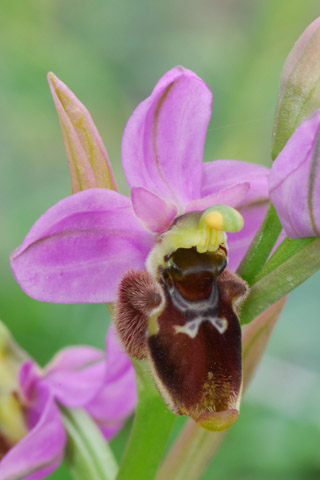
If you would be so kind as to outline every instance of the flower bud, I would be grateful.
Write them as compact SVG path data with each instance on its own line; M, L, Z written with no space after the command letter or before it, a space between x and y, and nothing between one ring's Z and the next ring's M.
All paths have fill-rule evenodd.
M283 67L280 79L280 87L273 132L272 158L275 159L297 127L305 118L313 113L316 109L320 107L320 58L319 54L320 48L320 17L310 24L299 38L288 56Z
M269 179L270 198L279 216L282 225L287 235L292 238L320 236L320 108L311 116L304 120L291 137L274 162L271 171Z
M64 138L71 178L72 188L73 193L89 188L99 187L117 190L116 183L108 155L100 136L87 109L77 98L66 85L50 72L48 75L48 81L57 111Z

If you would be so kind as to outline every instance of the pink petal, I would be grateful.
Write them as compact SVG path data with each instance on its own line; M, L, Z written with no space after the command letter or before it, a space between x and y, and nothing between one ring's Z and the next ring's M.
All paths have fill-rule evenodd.
M111 382L116 380L129 370L133 370L132 364L130 359L125 350L118 337L113 323L111 323L108 330L106 338L106 362L107 366L106 373L106 382Z
M130 199L117 192L105 189L89 189L70 196L59 202L39 218L26 237L23 243L11 256L11 265L17 281L25 292L36 299L61 303L86 302L109 302L114 300L118 283L125 272L130 268L143 269L145 259L153 244L153 235L145 230L133 214Z
M104 383L106 368L105 353L95 348L87 346L75 346L64 349L58 353L46 368L46 372L43 381L49 385L56 399L62 404L68 407L81 407L90 401L102 387Z
M185 212L196 211L201 211L206 209L216 204L223 204L234 207L238 206L244 198L247 198L250 187L250 182L245 182L234 185L202 198L198 200L195 200L189 203L186 208Z
M28 402L30 402L32 398L32 394L35 383L41 378L41 371L40 369L33 360L30 359L25 362L22 365L19 372L19 384L23 395Z
M35 387L34 396L34 400L38 409L41 413L36 423L27 435L10 450L3 458L0 463L0 476L1 480L13 480L17 479L30 480L39 480L45 478L58 467L63 457L66 440L66 434L61 419L59 411L47 386L39 384Z
M132 366L118 378L108 383L90 403L86 405L86 409L96 422L108 439L120 430L127 416L133 412L137 401L136 384L134 371Z
M165 74L156 86L150 97L140 104L133 113L128 122L124 132L122 144L122 162L127 181L131 187L143 187L164 198L182 207L188 202L200 196L201 172L201 166L206 132L211 113L212 95L206 84L193 73L180 67Z
M108 441L112 439L123 427L125 422L123 421L118 422L116 421L111 421L113 422L100 423L96 422L100 429L102 431L101 432L106 439Z
M244 219L244 226L242 230L236 233L227 233L228 255L228 268L235 271L239 265L254 237L265 216L268 206L268 202L262 202L258 204L254 204L239 209Z
M313 115L309 117L298 127L274 162L270 176L270 198L276 209L287 235L293 238L316 236L320 236L320 156L319 152L320 132L320 110L317 110Z
M234 233L228 233L228 256L229 260L228 265L231 270L235 271L247 250L255 234L263 220L268 206L268 178L270 171L267 167L260 165L246 162L231 160L217 160L203 164L203 179L202 194L217 193L221 190L241 182L249 182L250 189L247 194L241 198L239 197L230 205L238 209L244 217L244 227L240 232ZM220 202L230 204L225 201Z
M104 385L96 396L90 403L86 405L86 409L98 424L105 436L109 439L119 431L123 424L126 417L133 412L137 400L135 374L130 360L128 356L125 352L115 332L113 324L111 324L108 331L106 346L106 373Z
M152 94L156 94L157 93L174 81L182 75L186 75L191 76L195 78L199 78L194 72L180 65L177 65L170 70L162 76L155 86L152 92Z
M244 182L250 182L250 190L247 197L237 205L251 204L253 202L267 201L268 195L268 178L270 171L268 168L262 165L247 162L232 160L215 160L215 161L204 163L203 167L202 196L218 192L232 185Z
M167 202L155 194L141 187L133 187L131 191L131 196L133 208L136 215L142 222L146 228L153 232L161 232L165 231L169 228L177 214L177 209L175 205Z

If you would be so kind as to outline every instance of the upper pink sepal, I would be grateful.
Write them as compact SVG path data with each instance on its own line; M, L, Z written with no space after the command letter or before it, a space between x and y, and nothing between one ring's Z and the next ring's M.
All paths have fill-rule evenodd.
M211 114L212 95L207 85L192 72L181 67L176 67L161 78L150 96L137 107L130 118L124 131L122 143L122 162L125 174L130 187L143 187L177 205L182 209L190 201L200 197L201 179L201 166L205 139L207 128Z

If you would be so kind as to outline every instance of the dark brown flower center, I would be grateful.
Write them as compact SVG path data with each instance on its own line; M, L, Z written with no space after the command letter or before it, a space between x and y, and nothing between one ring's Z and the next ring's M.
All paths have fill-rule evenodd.
M170 256L169 263L169 267L165 268L162 274L163 282L169 286L174 285L182 296L187 300L194 301L200 300L208 298L214 285L215 285L217 276L225 269L227 262L225 252L221 250L213 252L198 253L195 247L189 249L179 248Z

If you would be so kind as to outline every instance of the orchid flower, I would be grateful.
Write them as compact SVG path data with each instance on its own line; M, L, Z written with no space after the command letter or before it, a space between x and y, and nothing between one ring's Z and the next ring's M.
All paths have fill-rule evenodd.
M238 417L241 394L258 362L287 294L320 267L319 254L319 111L304 119L319 107L317 47L320 41L319 18L302 35L287 60L283 71L273 137L272 159L276 158L270 176L267 167L231 160L218 160L202 164L205 139L211 112L212 96L207 85L190 70L177 66L162 77L149 97L138 106L127 123L122 140L122 166L131 190L130 198L119 193L106 150L88 111L67 87L51 73L49 80L64 136L71 176L73 196L66 198L50 209L36 222L19 248L12 254L11 264L16 279L26 293L39 300L59 302L115 302L114 318L117 334L140 375L138 409L130 440L118 477L127 478L129 472L155 473L169 436L172 416L162 405L151 378L169 409L178 415L186 415L197 423L189 422L163 466L162 479L175 470L183 479L182 463L192 469L206 464L224 437L206 433L197 426L217 432L227 429ZM28 480L40 478L56 467L63 455L65 434L57 404L85 407L108 439L118 429L124 415L132 408L134 384L131 369L116 361L104 379L106 386L95 389L96 375L101 378L101 363L89 350L88 357L63 351L42 373L30 360L23 365L20 376L20 400L24 402L25 419L20 416L19 435L23 436L24 427L31 429L3 459L0 468L19 468L26 472ZM304 240L285 239L272 253L282 227L291 237L314 236ZM247 281L251 289L241 313L241 323L252 323L244 329L242 353L239 307L248 293ZM125 384L131 401L129 407L124 394L116 405L114 380L122 393ZM48 430L54 431L56 440L47 448ZM259 230L269 202L268 177L272 203ZM162 440L154 442L155 433L165 430ZM188 450L194 451L187 462L183 461ZM20 448L27 453L24 464ZM44 444L47 453L40 456ZM36 446L31 452L31 439Z
M15 277L25 292L36 299L63 303L82 302L117 302L116 325L120 337L131 357L147 358L158 388L168 406L176 413L189 415L205 428L216 430L227 428L237 418L242 385L241 360L241 334L236 305L245 298L247 286L240 278L225 269L227 262L230 270L235 270L245 253L264 216L268 202L268 170L265 166L230 160L202 163L205 138L211 113L212 95L207 85L190 70L177 66L162 77L149 97L138 106L127 123L122 139L122 165L131 190L131 199L112 189L90 188L66 198L47 211L34 225L19 248L12 254L11 263ZM190 338L187 348L194 352L190 358L198 358L198 380L191 386L188 374L176 371L171 379L165 378L169 366L155 357L167 358L177 366L183 347L171 356L165 353L170 347L171 337L178 333L182 339ZM192 311L190 324L182 325L186 320L184 312L173 331L163 332L162 347L149 344L159 332L159 323L169 321L180 313L170 307L173 297L169 291L173 276L175 285L184 298L178 310ZM80 108L81 116L92 126L86 110ZM76 145L77 141L73 132L64 138ZM200 317L194 310L194 300L199 300ZM68 124L63 112L60 116L64 130ZM94 129L94 140L101 150L97 133ZM216 354L212 354L212 342L218 345ZM197 391L197 395L190 396L190 387ZM81 158L81 165L91 167ZM71 171L75 172L74 157ZM85 152L81 144L78 151Z
M20 410L24 415L25 436L7 451L0 462L0 479L5 480L16 478L22 478L26 480L36 480L44 478L58 467L64 456L66 441L66 434L58 404L70 407L83 407L95 420L108 440L119 431L126 417L133 411L136 402L135 381L132 366L114 334L114 329L110 328L107 336L106 353L92 347L78 346L67 348L58 353L43 371L30 359L22 364L19 375L19 388L14 397L20 403Z
M218 160L202 164L203 151L206 133L211 114L212 96L208 86L191 71L177 66L159 80L150 97L140 104L129 119L123 135L122 146L122 165L131 190L131 199L114 190L91 188L67 197L48 210L34 225L19 248L14 251L11 257L11 264L16 279L26 293L39 300L63 303L84 302L115 302L117 289L123 275L130 269L144 269L147 256L161 233L167 230L178 216L191 211L202 211L213 204L225 204L237 208L244 218L245 227L240 233L233 233L228 236L229 254L229 268L235 270L262 220L268 203L268 168L260 165L230 160Z

